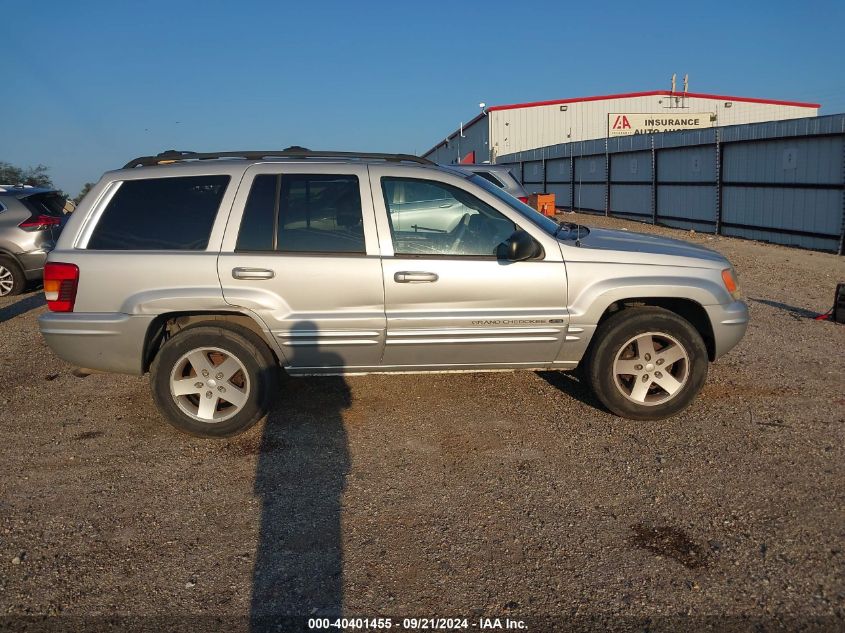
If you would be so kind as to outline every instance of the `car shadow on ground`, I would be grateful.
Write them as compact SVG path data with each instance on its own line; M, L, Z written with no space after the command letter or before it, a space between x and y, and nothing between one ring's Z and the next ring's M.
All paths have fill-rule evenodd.
M601 403L594 395L588 384L580 375L580 371L537 371L535 373L549 384L565 393L571 397L583 403L600 411L608 413L607 409Z
M44 294L40 290L24 296L17 301L0 309L0 323L7 321L31 310L42 306L46 304Z
M752 302L763 304L789 313L794 318L798 320L805 319L813 319L820 314L803 308L802 308L775 301L753 298L749 297L748 300ZM823 311L826 312L827 308Z
M343 557L341 533L342 500L350 459L342 411L350 406L350 388L341 377L285 378L280 386L280 398L267 420L261 440L254 490L261 503L261 520L253 576L250 616L252 632L302 630L308 617L336 617L341 614L342 604ZM321 352L317 354L320 366L340 365L338 356ZM317 328L313 323L303 322L294 327L302 336L313 335ZM315 347L309 347L309 363L314 360Z

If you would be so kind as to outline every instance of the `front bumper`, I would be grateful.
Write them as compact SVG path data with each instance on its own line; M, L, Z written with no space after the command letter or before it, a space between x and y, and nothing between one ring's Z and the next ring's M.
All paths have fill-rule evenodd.
M746 332L749 319L748 307L744 301L736 301L729 304L703 306L709 317L714 336L715 350L714 360L722 356L739 343Z
M143 374L144 350L147 333L155 315L130 315L119 313L56 313L48 312L38 317L39 328L46 342L56 355L75 366L109 372L133 374Z

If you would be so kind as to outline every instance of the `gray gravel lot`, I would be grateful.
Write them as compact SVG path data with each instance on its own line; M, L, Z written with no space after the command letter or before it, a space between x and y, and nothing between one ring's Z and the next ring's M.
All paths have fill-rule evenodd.
M168 629L177 615L188 628L258 628L276 613L547 618L531 620L533 630L561 629L596 618L611 628L721 628L731 621L742 631L756 626L842 630L845 616L845 326L811 319L831 306L836 281L845 281L845 258L590 216L583 222L683 237L721 251L735 263L752 315L749 333L739 347L712 366L706 387L689 410L671 420L645 423L622 420L602 411L574 376L567 374L501 373L286 379L279 404L266 422L233 440L205 441L180 435L158 419L145 378L98 374L80 377L50 353L37 332L36 317L46 309L38 292L0 302L0 628L95 628L115 621ZM21 616L62 616L38 621Z

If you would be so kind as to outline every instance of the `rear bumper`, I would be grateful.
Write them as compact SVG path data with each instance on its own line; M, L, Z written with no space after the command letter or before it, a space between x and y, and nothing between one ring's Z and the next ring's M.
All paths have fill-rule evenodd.
M23 269L25 277L29 281L41 280L43 276L43 269L48 255L48 251L32 251L34 252L19 253L17 257Z
M740 342L746 332L749 320L748 307L744 301L736 301L729 304L704 306L710 320L713 329L715 345L715 359L721 357Z
M39 316L39 328L47 344L57 356L76 366L103 371L139 375L143 373L144 349L148 329L155 315L130 315L119 313L48 313Z

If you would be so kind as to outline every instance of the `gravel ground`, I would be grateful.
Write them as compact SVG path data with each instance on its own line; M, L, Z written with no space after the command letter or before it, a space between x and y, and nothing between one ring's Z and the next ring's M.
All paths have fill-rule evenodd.
M589 216L583 222L682 237L718 249L735 263L752 313L748 335L736 349L712 366L707 384L691 408L671 420L645 423L622 420L602 411L573 375L548 372L286 379L279 404L266 422L234 440L204 441L180 435L162 422L153 407L146 378L99 374L80 377L53 356L37 333L36 318L45 309L39 292L0 301L0 630L128 628L259 629L272 622L289 631L296 623L272 619L274 614L447 617L524 619L535 631L587 628L671 630L701 628L841 630L845 623L845 355L845 327L810 318L830 308L835 282L845 280L845 258Z

